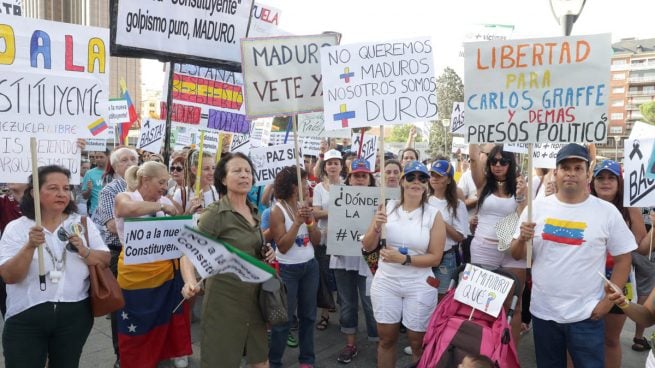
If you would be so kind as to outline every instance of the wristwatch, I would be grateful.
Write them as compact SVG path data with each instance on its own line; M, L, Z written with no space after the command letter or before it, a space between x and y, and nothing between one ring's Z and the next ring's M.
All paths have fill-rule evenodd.
M406 253L405 258L406 256L405 261L401 264L404 265L411 265L411 257L408 253L407 255Z

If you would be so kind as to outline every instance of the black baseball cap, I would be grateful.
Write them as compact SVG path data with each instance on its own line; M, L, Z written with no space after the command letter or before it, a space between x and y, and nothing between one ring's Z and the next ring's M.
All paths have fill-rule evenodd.
M556 157L556 165L559 165L560 162L564 160L573 158L582 160L587 162L591 161L589 155L587 148L581 145L574 143L570 143L560 149Z

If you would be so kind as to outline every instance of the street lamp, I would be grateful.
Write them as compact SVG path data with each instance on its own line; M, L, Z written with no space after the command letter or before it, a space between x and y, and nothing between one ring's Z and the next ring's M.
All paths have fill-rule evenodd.
M442 127L443 125L444 131L443 137L444 141L444 155L448 156L450 152L447 146L448 142L448 128L450 125L450 119L442 119L441 122Z
M563 35L568 36L570 35L574 24L577 20L587 0L550 0L550 5L553 15L562 28Z

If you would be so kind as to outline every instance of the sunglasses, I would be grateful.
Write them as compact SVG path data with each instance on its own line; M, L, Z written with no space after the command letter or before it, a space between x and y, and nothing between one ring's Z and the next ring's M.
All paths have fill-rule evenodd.
M510 164L510 159L505 158L501 158L499 159L494 157L489 159L491 166L495 166L496 164L500 163L501 166L506 166Z
M409 173L404 177L407 182L412 182L418 178L419 181L424 184L428 182L429 181L429 177L428 176L423 174Z
M183 171L183 167L179 166L172 166L170 169L171 172L181 172Z

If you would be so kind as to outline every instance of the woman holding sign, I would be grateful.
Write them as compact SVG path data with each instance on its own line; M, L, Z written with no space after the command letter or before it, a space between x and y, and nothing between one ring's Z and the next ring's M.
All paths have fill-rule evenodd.
M620 164L611 160L604 160L594 168L591 184L591 194L599 198L614 204L622 215L624 220L640 245L637 251L647 254L650 240L647 236L644 221L639 208L629 208L623 206L623 180ZM605 366L609 368L621 366L621 353L620 335L626 319L625 315L619 307L613 306L605 316ZM606 260L606 277L610 279L615 261L612 257L608 252ZM641 339L634 339L634 343L648 344L643 337L643 329ZM642 256L633 251L633 258ZM646 287L653 288L652 280ZM648 294L643 291L638 294ZM642 289L638 282L637 286ZM635 280L627 280L630 282Z
M299 203L299 189L303 191L304 198L308 198L307 172L301 170L301 181L299 185L296 167L290 166L282 169L276 176L274 185L277 201L271 212L270 223L271 232L277 245L276 256L280 270L280 275L287 288L288 294L288 315L290 319L296 312L299 320L299 355L298 359L301 367L313 366L315 362L314 345L314 324L316 319L317 305L317 294L319 282L319 270L318 263L314 257L314 244L320 244L321 238L321 233L315 223L311 207L304 203ZM290 320L287 324L280 326L273 326L272 330L269 357L271 367L281 367L284 352L291 325Z
M410 342L414 362L418 361L422 353L422 342L431 315L437 304L437 290L426 282L428 278L433 276L431 269L441 263L446 236L446 229L441 215L437 209L428 203L428 184L430 176L426 167L417 160L405 165L401 183L401 201L390 200L386 206L380 206L362 242L365 251L373 251L379 244L383 224L387 231L386 248L380 249L380 261L371 286L371 297L380 338L377 357L378 367L395 367L398 335L400 330L400 320L407 328L407 335Z
M201 345L201 368L224 367L239 367L244 351L250 368L268 368L268 346L265 322L259 309L258 298L261 286L257 284L243 282L234 275L227 273L214 275L206 280L203 312L201 319L202 334ZM225 153L219 162L214 173L214 181L221 196L220 200L212 204L201 214L198 224L199 230L215 238L225 242L255 258L269 262L274 259L274 251L269 247L264 247L264 241L260 226L261 222L255 205L249 201L247 196L255 182L253 162L242 153ZM197 294L200 290L193 265L188 258L183 257L181 263L185 283L182 293L186 300Z
M489 144L482 146L472 143L469 148L471 162L470 167L472 177L478 191L477 213L470 221L476 225L473 239L471 243L471 263L491 269L504 268L515 275L520 282L518 287L523 287L526 277L526 259L516 260L507 252L499 250L499 242L496 225L510 216L516 216L516 220L527 203L526 198L526 187L524 178L518 174L515 155L511 152L502 151L503 146ZM521 318L512 318L512 336L514 341L519 341L521 322ZM515 309L515 315L520 315L522 308L520 298ZM513 231L514 225L508 231Z
M118 281L125 299L125 307L118 311L118 333L120 364L121 368L140 367L153 367L163 360L191 355L190 318L187 305L171 314L179 298L179 292L183 285L178 260L165 260L136 264L126 264L126 236L123 223L125 218L175 216L178 210L165 195L168 185L169 174L166 165L149 160L140 166L132 166L124 173L128 187L137 188L133 191L117 194L115 202L116 228L123 247L118 260ZM176 362L176 366L182 366L181 362Z
M198 170L198 166L200 154L198 150L190 150L187 155L186 164L183 166L184 170L184 186L177 189L173 195L173 199L178 206L181 206L177 209L183 209L185 214L194 214L213 203L219 200L219 195L214 186L214 174L215 170L214 157L210 154L206 152L202 152L202 167L199 175ZM195 190L198 179L200 182L200 195L196 199Z
M95 226L89 221L86 230L82 225L82 219L76 212L75 203L71 200L70 171L59 166L52 165L38 168L39 187L41 218L41 226L36 226L34 188L29 183L20 205L23 216L7 224L0 243L0 274L7 284L7 310L2 340L6 367L44 367L48 360L51 367L77 367L84 345L93 325L93 319L89 298L89 276L88 265L109 264L109 252ZM42 244L44 249L44 260L47 273L45 290L40 289L36 250ZM83 231L87 232L89 243L84 239Z

